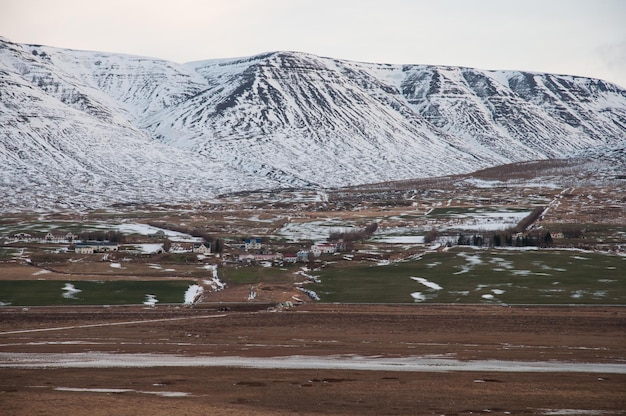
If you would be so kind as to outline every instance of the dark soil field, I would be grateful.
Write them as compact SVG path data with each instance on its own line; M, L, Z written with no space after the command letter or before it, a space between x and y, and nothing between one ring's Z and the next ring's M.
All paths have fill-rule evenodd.
M155 307L94 307L0 308L0 406L3 415L137 415L285 415L290 414L377 415L468 415L472 414L553 415L618 415L626 411L626 307L507 307L491 305L363 305L305 304L288 310L269 312L263 303L204 304L189 308L162 305ZM175 356L204 360L216 357L266 358L271 357L367 357L372 360L408 357L440 357L465 363L499 359L500 366L468 371L424 371L317 368L247 368L236 365L220 366L194 365L185 359L178 365L159 366L156 354L164 358ZM100 363L71 367L54 360L86 352L124 357L150 354L157 363L135 368L132 360L121 366ZM505 367L507 362L564 363L563 371L519 371ZM35 353L50 365L23 366L17 353ZM617 371L602 372L605 364L615 364ZM581 370L571 370L583 362L592 365Z

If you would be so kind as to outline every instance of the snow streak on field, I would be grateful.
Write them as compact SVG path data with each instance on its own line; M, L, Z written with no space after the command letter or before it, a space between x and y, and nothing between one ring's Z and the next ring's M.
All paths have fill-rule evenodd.
M459 371L522 372L540 373L544 372L626 374L626 364L608 363L575 363L565 362L480 360L464 361L438 356L417 356L390 358L357 356L359 355L301 356L297 355L259 358L243 357L195 357L160 354L122 354L89 352L64 354L48 353L0 353L0 368L123 368L134 367L138 368L161 367L232 367L280 369L351 370L384 371L437 372Z

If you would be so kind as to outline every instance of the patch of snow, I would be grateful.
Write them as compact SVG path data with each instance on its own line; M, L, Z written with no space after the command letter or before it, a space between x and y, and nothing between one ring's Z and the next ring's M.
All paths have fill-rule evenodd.
M64 292L62 296L67 299L76 299L75 295L83 291L81 290L76 288L73 284L69 283L66 283L62 289Z
M282 217L271 218L267 219L261 219L258 214L253 216L248 218L248 221L254 222L267 223L273 223L282 219Z
M144 243L140 244L134 244L132 245L143 254L153 254L158 252L162 250L163 248L163 244L157 243Z
M470 178L463 181L476 187L479 188L495 188L500 187L502 186L502 182L497 180L486 180L475 178Z
M84 392L107 393L120 393L132 392L136 391L132 389L118 388L83 388L61 387L56 387L53 389L57 391L76 392Z
M306 273L306 272L310 270L306 267L302 267L300 271L294 273L294 274L299 275L300 275L311 281L316 283L320 283L320 282L319 278L310 274Z
M125 223L117 225L111 225L110 227L117 228L120 232L128 234L134 234L145 235L156 234L157 231L163 231L168 239L175 242L201 242L204 240L199 237L194 237L188 234L161 228L151 226L146 224L136 223Z
M420 277L409 277L413 280L417 281L422 284L432 289L437 290L442 290L443 288L439 285L424 278Z
M163 397L185 397L191 394L183 392L159 391L140 391L132 389L116 388L79 388L61 387L57 387L53 390L59 391L74 392L107 393L107 394L114 393L112 394L128 393L135 393L155 395Z
M219 291L224 289L226 285L219 278L217 269L218 265L205 265L204 268L211 270L212 274L211 279L203 279L203 284L209 286L214 291Z
M542 414L546 416L588 416L617 415L618 413L610 411L601 410L575 409L541 409L543 413Z
M237 367L275 369L355 370L429 372L444 372L457 371L480 372L571 373L626 374L626 363L595 363L556 361L516 361L494 360L462 360L443 358L439 355L430 356L388 357L368 357L356 355L307 356L297 355L275 357L207 356L187 356L163 354L120 354L105 352L89 352L85 353L0 353L0 368L140 368L163 367Z
M155 295L150 294L146 294L146 300L142 303L145 305L150 306L154 306L159 302Z
M463 252L462 253L458 253L457 255L466 259L468 263L468 265L460 266L463 268L458 272L453 273L456 275L467 273L471 270L474 266L482 264L483 262L478 254L474 255L471 255L467 253Z
M480 231L492 231L503 230L517 224L531 213L530 211L510 211L502 208L502 210L493 212L466 212L462 214L452 215L455 219L455 224L443 228L448 229L456 229Z
M463 296L468 296L470 292L471 291L450 291L449 294L451 294Z
M470 268L466 266L462 266L461 270L452 274L457 275L458 275L462 274L467 273L471 270Z
M470 255L466 253L459 253L458 256L465 258L470 265L473 266L479 265L483 263L483 262L479 255Z
M381 243L396 244L424 244L424 236L390 236L386 237L379 237L372 240Z
M508 269L509 270L514 268L512 262L498 257L493 257L490 261L490 263L492 263L504 269Z
M308 295L312 300L320 301L320 298L315 291L308 289L307 289L300 287L296 287L296 289L301 291Z
M343 232L356 229L346 222L338 219L330 218L323 221L299 222L291 222L286 224L278 231L278 235L284 238L289 242L297 242L309 240L316 242L326 242L330 234L334 232Z
M421 302L426 301L426 296L421 292L412 292L411 295L415 303L416 302Z
M201 299L204 291L204 287L194 284L189 286L189 287L185 293L184 298L184 305L192 305L198 303Z

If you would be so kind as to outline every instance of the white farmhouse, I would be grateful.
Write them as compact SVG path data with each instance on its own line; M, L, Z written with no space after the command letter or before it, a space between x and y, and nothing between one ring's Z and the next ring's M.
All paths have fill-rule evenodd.
M86 242L77 243L75 247L75 253L85 254L102 253L111 252L115 252L119 251L119 246L117 243L96 241Z
M202 243L194 243L192 248L192 252L194 253L203 254L210 254L211 252L211 244L206 242Z

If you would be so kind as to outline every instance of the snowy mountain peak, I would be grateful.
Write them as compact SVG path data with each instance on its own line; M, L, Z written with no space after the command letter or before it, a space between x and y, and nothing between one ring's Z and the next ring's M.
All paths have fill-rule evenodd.
M564 157L586 149L620 146L626 135L626 90L604 81L580 77L512 71L488 71L456 67L362 63L322 57L300 52L278 51L240 58L218 59L179 64L152 58L16 44L0 39L0 162L5 168L0 177L1 190L7 206L98 205L122 201L203 199L224 191L285 186L337 186L458 173L516 161ZM44 186L46 191L33 199L33 186Z

